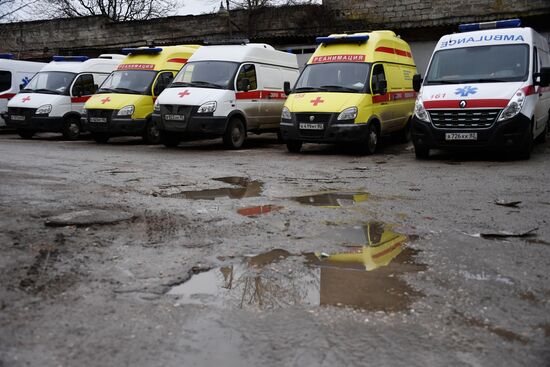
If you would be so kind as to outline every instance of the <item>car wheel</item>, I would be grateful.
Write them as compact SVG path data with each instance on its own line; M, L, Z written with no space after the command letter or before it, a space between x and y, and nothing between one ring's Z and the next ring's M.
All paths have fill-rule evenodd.
M99 144L103 144L107 143L110 138L109 134L99 132L101 133L92 133L93 139Z
M536 138L536 142L539 143L546 143L549 130L550 121L550 117L549 116L549 120L546 124L544 131Z
M33 130L29 130L19 129L18 128L17 133L21 138L26 139L31 139L35 133Z
M223 142L226 148L233 149L237 149L241 148L243 144L246 137L246 132L244 124L240 118L235 117L230 120L225 133L223 137Z
M80 128L80 124L78 119L74 117L69 117L64 123L63 129L62 133L64 138L68 140L75 140L79 138L80 136L81 129Z
M160 131L158 128L157 124L153 121L152 122L151 120L147 122L143 138L144 141L149 144L159 144L160 142Z
M161 143L167 147L177 147L179 144L181 140L179 133L171 132L167 131L159 130L159 137L160 143Z
M294 140L289 140L291 141L287 141L286 146L287 146L287 150L292 153L299 153L302 147L303 143L302 141Z
M371 155L375 153L378 147L379 134L377 126L373 123L369 123L367 129L366 139L360 143L359 151L363 154Z

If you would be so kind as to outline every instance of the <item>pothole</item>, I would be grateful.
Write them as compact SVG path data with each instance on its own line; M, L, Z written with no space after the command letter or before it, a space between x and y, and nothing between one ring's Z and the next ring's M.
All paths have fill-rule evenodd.
M330 193L325 193L313 195L295 197L291 197L290 199L299 203L307 205L323 207L340 207L351 206L357 204L357 203L366 201L369 197L369 193L365 192L332 192Z
M263 184L261 181L251 180L245 177L236 177L232 176L228 177L213 178L215 179L212 179L239 187L209 189L185 191L170 194L162 195L162 197L186 199L199 200L214 200L218 198L226 197L232 199L241 199L251 197L256 197L260 196L263 188Z

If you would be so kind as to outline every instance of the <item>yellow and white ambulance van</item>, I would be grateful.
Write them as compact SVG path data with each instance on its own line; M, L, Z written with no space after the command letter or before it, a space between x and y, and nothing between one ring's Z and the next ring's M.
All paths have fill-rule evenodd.
M389 134L399 134L404 142L410 140L410 120L413 111L416 94L412 88L412 79L417 71L409 45L391 31L384 30L367 33L339 34L316 38L319 45L291 91L288 85L286 91L289 95L282 112L280 128L282 136L290 152L299 152L304 142L319 143L356 143L364 153L373 154L378 146L379 136Z
M155 144L159 143L159 132L151 117L155 100L170 83L176 74L186 63L191 56L200 46L196 45L182 45L178 46L126 48L121 51L127 55L123 61L101 86L97 93L88 100L83 111L83 122L98 143L105 143L113 136L142 136L147 143Z
M62 132L65 138L71 140L77 139L81 132L80 116L84 104L96 91L98 87L117 66L123 60L123 55L106 54L89 60L86 56L54 56L53 61L44 66L17 95L9 101L6 123L8 127L15 128L20 136L27 139L32 137L36 132Z
M13 54L5 53L0 53L0 128L6 127L4 117L7 111L7 103L12 98L23 88L27 85L31 78L46 65L46 63L17 60L13 60Z
M177 146L182 139L222 137L225 147L236 150L241 147L248 133L278 132L280 116L286 96L283 89L285 81L294 83L299 73L296 55L275 50L272 46L265 44L226 44L222 45L203 46L192 56L175 78L170 87L164 90L155 104L155 111L153 115L159 126L162 143L167 146Z
M416 156L420 159L428 158L431 149L503 149L521 159L529 159L534 139L544 141L548 132L550 111L550 58L548 40L530 28L522 28L519 18L485 23L466 24L459 26L460 33L445 35L438 41L430 62L427 73L422 82L420 74L414 76L415 87L420 93L416 102L412 133Z

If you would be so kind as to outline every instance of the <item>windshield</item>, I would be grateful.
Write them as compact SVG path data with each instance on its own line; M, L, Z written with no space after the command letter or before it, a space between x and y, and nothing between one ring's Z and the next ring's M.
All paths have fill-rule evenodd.
M311 64L306 67L300 76L293 92L321 91L336 92L362 92L366 91L367 82L369 77L369 72L371 64L367 63L335 63Z
M44 72L40 72L36 74L21 92L31 92L53 94L62 94L69 95L69 88L76 75L76 73L51 71L46 71Z
M97 93L118 93L151 95L151 86L158 71L130 70L116 70L110 74L108 78L103 83Z
M463 48L440 51L435 53L426 78L426 84L432 85L441 84L472 83L497 82L523 81L527 79L529 66L529 57L528 53L529 49L527 45L499 45L495 46L486 46Z
M239 64L231 62L219 61L201 61L197 62L192 62L185 65L176 76L170 87L190 86L223 89L232 89L232 82Z

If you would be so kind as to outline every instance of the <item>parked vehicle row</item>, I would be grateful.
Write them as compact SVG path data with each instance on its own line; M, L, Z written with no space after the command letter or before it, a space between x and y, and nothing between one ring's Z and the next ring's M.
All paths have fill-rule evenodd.
M431 149L504 149L522 158L529 158L534 140L545 141L549 128L550 108L550 54L547 40L530 28L521 28L518 20L460 25L460 33L443 36L437 44L424 79L417 72L410 46L392 31L374 31L366 33L338 34L316 38L319 45L300 75L295 55L276 50L267 44L232 44L208 46L190 45L123 49L124 55L103 55L89 60L79 57L57 57L43 68L13 97L13 88L24 69L21 61L12 60L9 84L0 62L1 97L11 98L3 117L25 139L40 131L60 131L68 139L76 139L82 130L89 130L98 143L106 143L111 136L130 135L142 136L146 142L175 146L183 140L222 137L226 148L239 149L249 133L278 132L290 152L300 152L303 143L354 144L367 154L375 153L381 135L395 135L404 143L412 138L417 159L428 158Z

